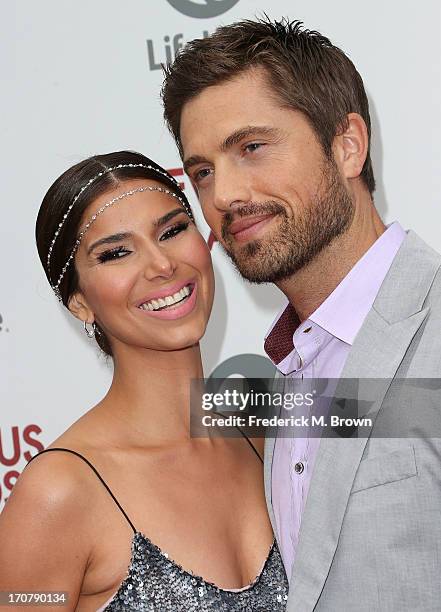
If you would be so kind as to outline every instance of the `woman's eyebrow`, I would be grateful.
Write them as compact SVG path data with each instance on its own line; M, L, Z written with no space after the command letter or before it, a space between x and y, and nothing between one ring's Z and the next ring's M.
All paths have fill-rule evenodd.
M187 214L184 208L183 207L179 207L169 212L155 220L153 224L155 228L158 228L165 224L172 219L181 213Z
M130 232L121 232L123 233L118 233L107 236L100 239L96 241L90 245L87 251L87 255L90 255L93 250L99 246L107 244L110 244L121 241L126 240L132 237L134 235Z

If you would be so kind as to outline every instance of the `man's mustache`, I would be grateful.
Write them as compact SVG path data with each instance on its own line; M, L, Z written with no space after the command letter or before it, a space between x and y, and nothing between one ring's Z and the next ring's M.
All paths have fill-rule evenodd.
M223 239L227 240L229 236L229 228L235 219L253 216L259 216L272 214L273 215L281 214L286 216L286 212L283 206L277 202L273 201L267 201L269 202L255 203L254 202L246 204L241 207L234 210L234 212L229 212L225 213L222 221L221 234Z

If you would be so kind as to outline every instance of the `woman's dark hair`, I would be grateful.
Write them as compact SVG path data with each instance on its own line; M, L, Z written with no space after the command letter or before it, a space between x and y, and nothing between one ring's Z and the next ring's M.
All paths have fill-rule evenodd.
M150 159L140 153L128 151L120 151L91 157L76 164L61 175L52 185L44 197L36 220L36 238L38 253L51 287L56 284L61 273L76 242L83 213L92 202L101 195L115 188L123 181L134 179L145 179L159 182L182 198L190 208L186 197L171 177L165 176L166 170ZM67 307L70 298L79 287L78 275L73 261L66 271L59 288L62 303ZM157 169L160 173L144 167L129 167L117 168L104 174L84 190L65 219L64 215L83 186L102 171L121 164L141 164ZM112 349L109 341L102 329L97 325L99 333L95 335L96 341L105 354L112 356ZM56 231L59 231L51 255L49 271L47 260L48 253ZM59 225L64 219L64 223L60 229Z
M331 156L334 137L346 129L348 124L347 115L352 112L360 114L365 121L369 139L368 153L360 176L371 195L376 187L370 155L371 126L368 101L361 76L345 53L319 32L305 29L301 22L284 19L278 22L265 18L256 20L245 20L219 27L208 37L191 41L179 51L174 62L164 67L165 79L162 90L164 117L182 155L182 145L180 137L181 113L185 104L209 87L223 83L253 68L263 68L269 85L282 106L302 112L316 133L326 155Z

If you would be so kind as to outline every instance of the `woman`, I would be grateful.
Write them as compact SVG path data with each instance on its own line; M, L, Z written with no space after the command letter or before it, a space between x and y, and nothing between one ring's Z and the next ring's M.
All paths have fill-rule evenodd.
M189 380L203 377L199 341L206 328L213 300L214 282L210 253L194 222L190 206L174 179L164 169L138 153L122 152L88 158L67 171L50 187L38 215L36 233L39 254L49 281L60 301L81 321L88 336L94 337L103 351L114 359L114 375L108 394L25 468L0 518L0 591L68 591L68 610L144 610L148 611L231 610L265 611L285 609L287 583L278 548L273 538L264 500L261 455L245 438L189 437Z

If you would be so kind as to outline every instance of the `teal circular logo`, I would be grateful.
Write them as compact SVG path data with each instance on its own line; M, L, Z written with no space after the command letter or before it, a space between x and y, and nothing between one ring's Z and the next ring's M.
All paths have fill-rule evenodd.
M233 6L237 4L239 0L167 0L170 5L178 11L183 14L190 17L202 19L216 17L230 10Z

